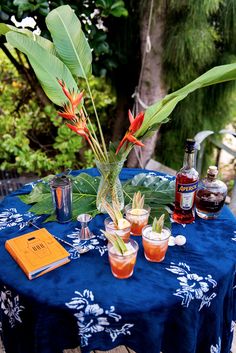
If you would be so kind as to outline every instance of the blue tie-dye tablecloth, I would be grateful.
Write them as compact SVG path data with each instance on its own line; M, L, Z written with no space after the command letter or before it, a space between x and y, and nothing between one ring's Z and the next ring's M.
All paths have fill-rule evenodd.
M0 266L1 334L7 353L62 353L63 349L81 346L82 353L87 353L94 349L107 350L120 345L125 345L140 353L226 353L230 352L233 328L236 315L235 286L236 232L236 220L226 206L219 219L211 221L196 219L195 223L184 226L172 223L172 235L182 234L186 236L188 242L183 246L169 247L165 260L160 263L151 263L145 260L140 237L136 237L140 245L137 262L133 276L126 280L118 280L112 276L108 260L105 241L99 230L103 225L104 215L96 216L91 223L91 229L96 236L91 242L91 251L78 257L77 252L71 252L72 262L32 281L28 280L22 271L4 248L5 240L32 231L27 225L28 220L34 218L37 225L38 218L28 212L29 206L17 199L17 194L30 192L33 186L27 184L24 188L6 197L0 205ZM61 225L55 222L49 222L44 225L50 232L74 243L79 230L76 221ZM121 179L128 179L142 171L135 169L123 169ZM86 172L92 175L97 175L97 169L91 169Z

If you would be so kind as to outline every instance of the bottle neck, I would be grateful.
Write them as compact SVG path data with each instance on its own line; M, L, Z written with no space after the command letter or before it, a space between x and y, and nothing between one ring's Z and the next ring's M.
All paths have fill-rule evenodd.
M187 152L185 152L184 156L183 167L187 169L195 168L195 154L193 150L191 153Z
M208 173L207 176L207 180L212 182L216 180L217 179L217 175L212 174Z

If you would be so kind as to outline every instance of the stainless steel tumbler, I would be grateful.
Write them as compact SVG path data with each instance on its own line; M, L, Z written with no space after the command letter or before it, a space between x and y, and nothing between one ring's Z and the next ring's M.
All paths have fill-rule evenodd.
M57 220L60 223L64 223L69 222L72 218L72 183L70 179L66 176L65 175L61 176L57 176L52 179L50 183L50 187L54 206Z

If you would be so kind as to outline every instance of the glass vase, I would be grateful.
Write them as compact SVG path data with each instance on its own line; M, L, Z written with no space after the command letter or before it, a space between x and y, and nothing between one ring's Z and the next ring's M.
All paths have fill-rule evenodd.
M113 163L105 162L101 162L96 160L96 165L101 175L101 178L97 194L96 202L96 206L98 210L102 213L107 213L105 209L102 206L102 200L105 199L112 207L112 201L119 205L121 211L124 207L124 197L122 185L120 180L119 175L122 169L124 162L124 160L117 162L111 162Z

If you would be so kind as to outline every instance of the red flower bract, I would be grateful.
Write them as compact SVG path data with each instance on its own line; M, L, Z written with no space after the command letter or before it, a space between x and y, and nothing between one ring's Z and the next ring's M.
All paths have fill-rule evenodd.
M78 121L75 125L67 124L68 127L75 132L81 136L85 138L86 138L87 141L90 142L89 137L89 131L86 125L86 122Z
M129 128L124 137L121 141L116 151L116 154L119 154L118 153L125 142L130 142L136 145L140 146L144 146L144 144L136 138L133 134L138 131L142 124L144 119L144 114L145 113L141 112L134 118L130 110L129 111L128 113L130 124Z
M66 86L65 82L62 80L58 79L58 82L62 88L63 91L66 96L69 100L71 104L71 108L73 109L73 112L76 108L81 102L83 98L83 92L77 93L74 92L74 89L71 93L70 91Z

